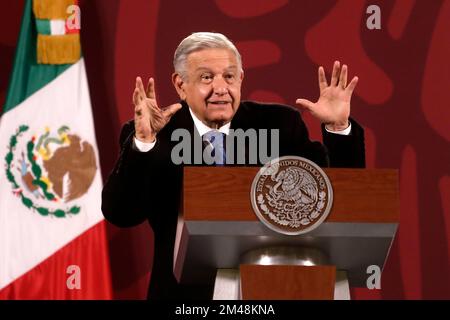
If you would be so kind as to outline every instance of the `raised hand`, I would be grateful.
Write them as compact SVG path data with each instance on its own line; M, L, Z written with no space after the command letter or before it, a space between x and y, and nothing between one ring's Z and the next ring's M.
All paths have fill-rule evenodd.
M340 131L345 129L349 126L348 119L350 115L350 103L352 95L358 81L358 77L355 76L347 86L348 67L344 64L341 69L339 60L334 63L330 85L328 85L324 70L322 66L319 67L318 72L318 79L320 91L320 96L317 102L315 103L305 99L297 99L295 104L307 110L316 118L326 125L327 129L334 131Z
M169 106L163 109L159 109L156 98L154 79L150 78L146 89L145 91L141 77L136 77L136 86L133 95L135 130L135 137L142 142L150 143L155 141L157 133L163 128L165 127L175 113L182 108L181 104L177 103Z

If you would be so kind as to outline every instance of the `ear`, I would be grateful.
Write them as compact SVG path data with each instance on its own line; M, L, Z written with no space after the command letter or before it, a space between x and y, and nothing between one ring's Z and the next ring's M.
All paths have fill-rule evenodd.
M240 77L241 83L243 81L244 77L244 72L242 68L241 70Z
M181 76L177 73L173 73L172 76L172 82L181 100L185 100L186 98L186 94L184 89L184 85L185 83Z

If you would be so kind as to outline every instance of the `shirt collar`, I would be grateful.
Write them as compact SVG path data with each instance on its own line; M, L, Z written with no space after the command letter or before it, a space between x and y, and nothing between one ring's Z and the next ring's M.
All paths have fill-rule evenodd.
M212 131L217 129L215 129L211 128L206 125L199 119L196 116L189 106L189 110L193 120L195 126L200 135L201 136L202 136L208 132ZM227 135L229 134L230 127L231 123L231 121L216 130Z

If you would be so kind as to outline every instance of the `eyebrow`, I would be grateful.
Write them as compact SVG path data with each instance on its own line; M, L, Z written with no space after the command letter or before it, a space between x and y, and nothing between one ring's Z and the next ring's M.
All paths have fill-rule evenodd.
M196 72L201 71L206 71L211 72L213 71L209 68L205 67L199 67L195 70ZM236 66L231 66L226 68L225 67L225 71L236 70L239 68Z

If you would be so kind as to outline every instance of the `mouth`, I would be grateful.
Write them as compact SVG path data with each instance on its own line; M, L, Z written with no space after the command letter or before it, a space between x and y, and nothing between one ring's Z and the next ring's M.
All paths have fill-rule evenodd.
M225 106L232 103L230 102L232 101L207 101L208 106L209 105L218 106Z

